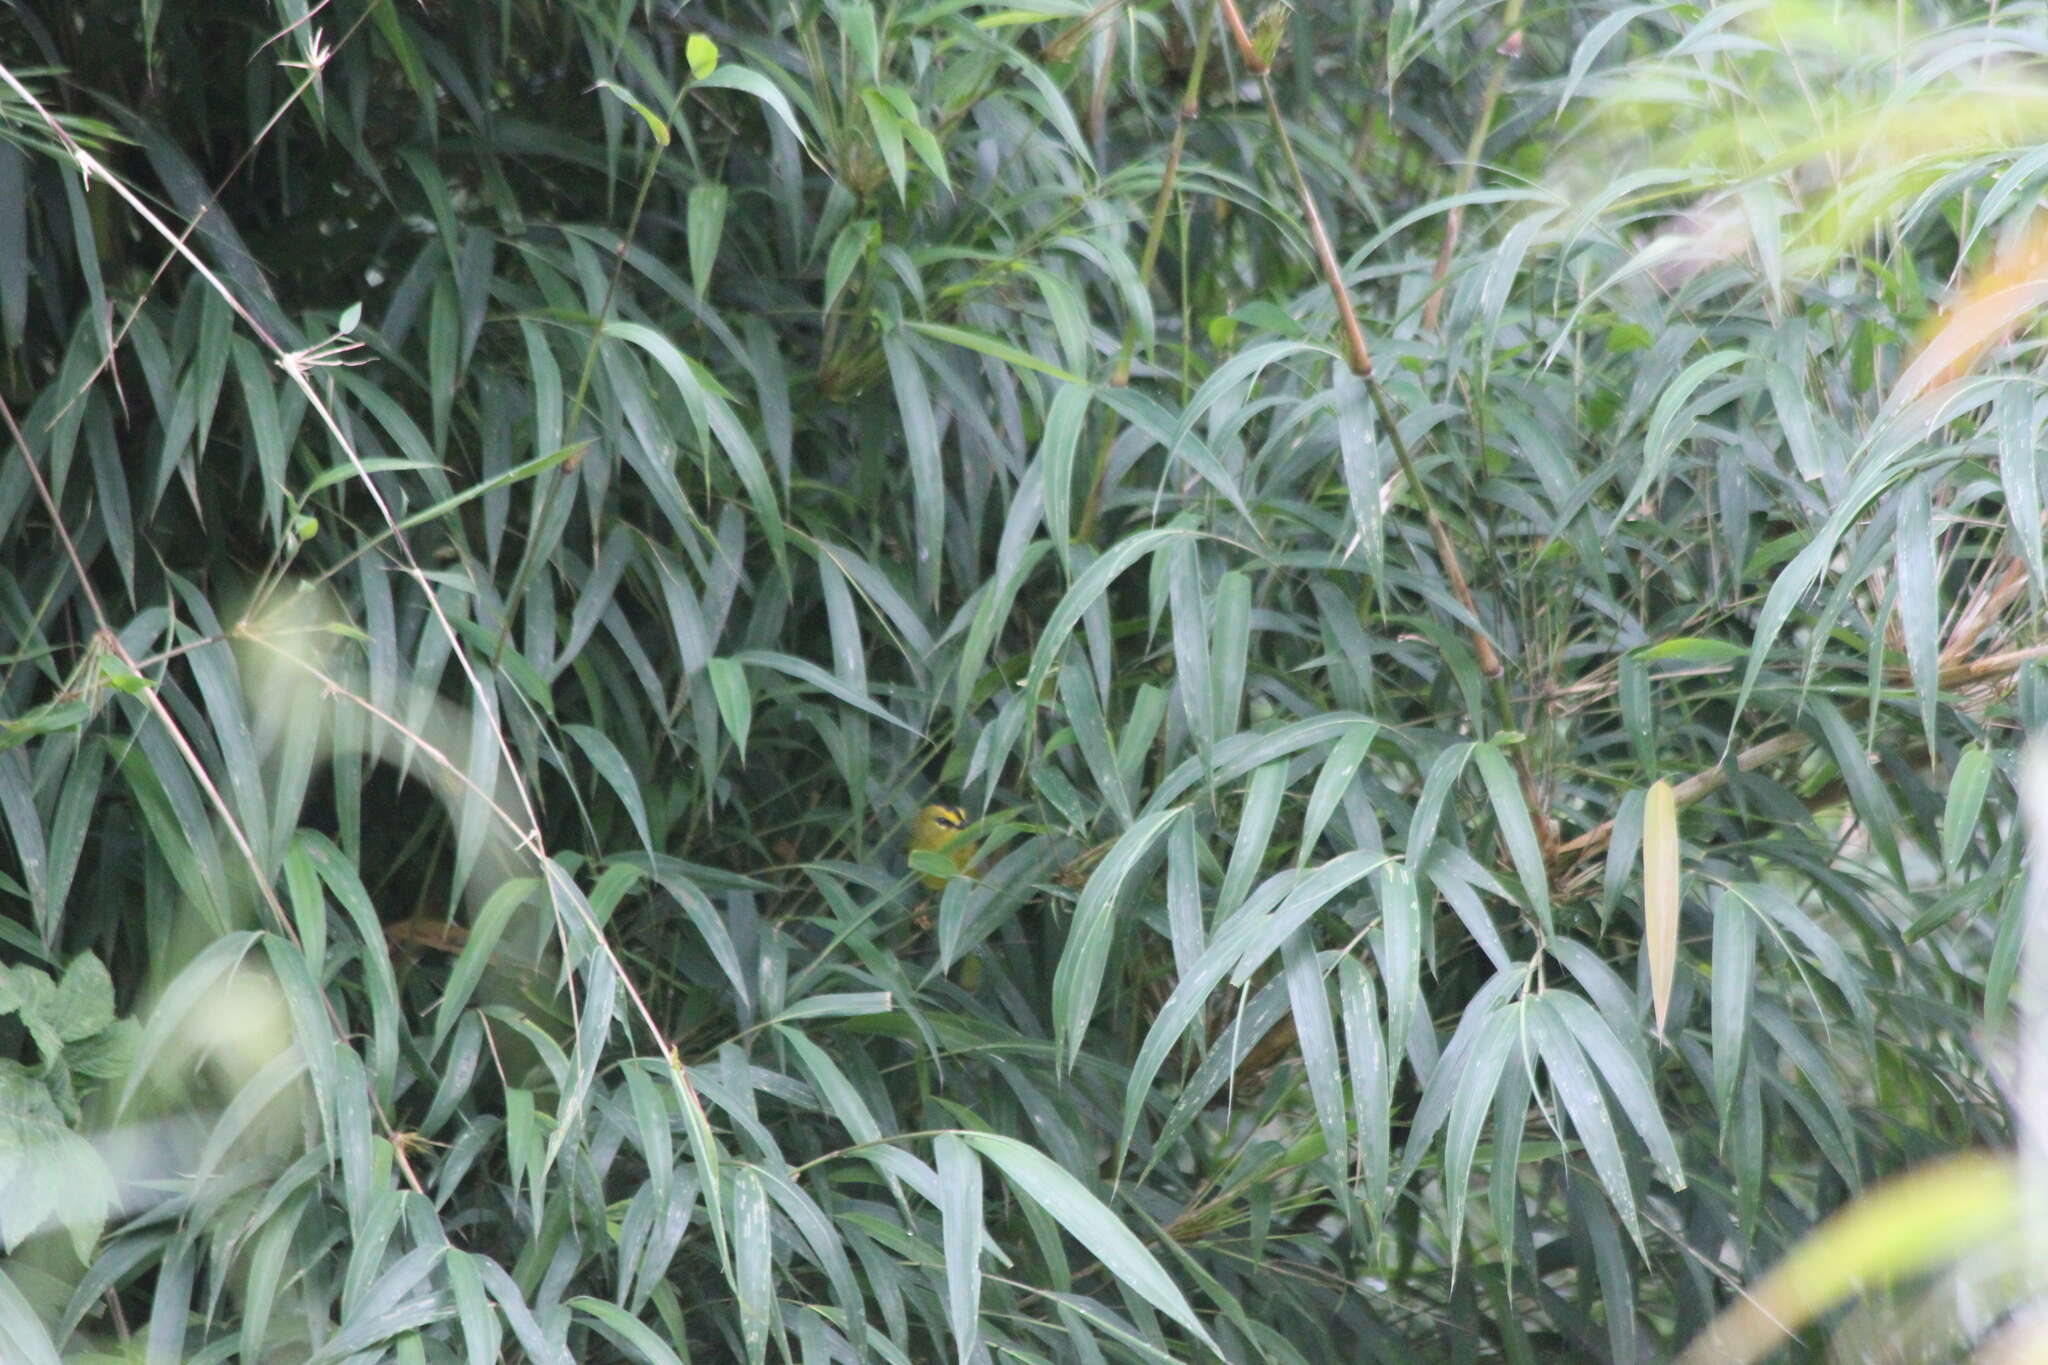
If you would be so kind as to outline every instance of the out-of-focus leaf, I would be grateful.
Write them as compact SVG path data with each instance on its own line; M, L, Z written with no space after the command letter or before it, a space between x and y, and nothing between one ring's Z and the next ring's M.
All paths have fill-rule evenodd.
M1688 1346L1680 1360L1688 1365L1758 1360L1785 1339L1865 1285L1901 1280L1979 1247L2012 1227L2022 1205L2011 1161L1977 1152L1934 1161L1873 1189L1832 1216L1800 1242L1762 1281L1754 1284Z

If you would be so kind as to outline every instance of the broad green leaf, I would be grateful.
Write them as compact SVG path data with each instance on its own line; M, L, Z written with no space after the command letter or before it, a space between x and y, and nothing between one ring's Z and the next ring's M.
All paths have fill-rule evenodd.
M686 61L694 78L701 82L711 76L717 68L719 60L719 50L716 43L701 33L691 33L686 41L685 48Z
M707 670L720 716L744 765L747 740L751 729L752 713L752 696L743 661L729 658L711 658L707 664Z
M1098 1259L1119 1285L1159 1310L1212 1352L1218 1349L1182 1293L1157 1260L1115 1215L1080 1182L1040 1152L1012 1138L994 1134L969 1132L960 1134L963 1141L996 1166L1021 1196L1039 1205Z
M1955 876L1976 840L1981 815L1993 772L1991 754L1982 745L1972 745L1963 751L1951 775L1941 824L1941 849L1943 865L1951 877Z

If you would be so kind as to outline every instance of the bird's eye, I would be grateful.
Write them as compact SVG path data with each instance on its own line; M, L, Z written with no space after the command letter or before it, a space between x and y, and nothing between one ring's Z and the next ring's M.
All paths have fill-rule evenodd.
M940 808L934 812L934 819L940 824L950 829L959 829L964 827L965 822L964 813L954 808Z

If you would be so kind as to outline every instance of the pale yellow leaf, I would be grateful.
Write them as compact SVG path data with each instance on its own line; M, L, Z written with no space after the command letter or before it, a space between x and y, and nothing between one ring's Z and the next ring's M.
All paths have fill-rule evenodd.
M1645 804L1642 846L1645 931L1643 949L1648 958L1655 1026L1658 1036L1662 1040L1676 966L1677 931L1680 911L1680 858L1675 800L1671 784L1661 779L1650 788Z

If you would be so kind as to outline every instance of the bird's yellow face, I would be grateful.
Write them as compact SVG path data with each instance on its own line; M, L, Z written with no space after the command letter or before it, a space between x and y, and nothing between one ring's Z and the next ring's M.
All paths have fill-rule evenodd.
M913 852L938 852L949 858L957 869L966 870L975 855L976 846L965 839L962 834L969 822L965 812L958 807L932 803L922 808L912 822L909 846ZM929 888L938 889L944 886L946 878L923 872L922 879Z

